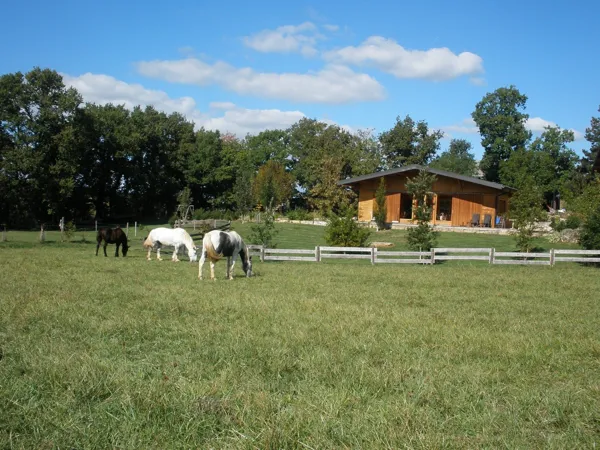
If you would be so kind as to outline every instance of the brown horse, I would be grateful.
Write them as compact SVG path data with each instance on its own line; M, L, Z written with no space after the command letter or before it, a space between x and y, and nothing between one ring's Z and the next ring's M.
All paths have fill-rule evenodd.
M96 256L98 256L98 251L101 243L104 239L104 246L103 248L105 257L107 256L106 249L108 244L116 244L115 257L119 257L119 246L122 245L122 253L124 257L126 256L129 248L126 235L121 228L117 226L118 227L114 229L108 228L99 228L97 235L97 241Z

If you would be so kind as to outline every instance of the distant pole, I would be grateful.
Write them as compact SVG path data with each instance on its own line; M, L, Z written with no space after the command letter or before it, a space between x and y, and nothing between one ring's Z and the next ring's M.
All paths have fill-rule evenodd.
M137 234L137 221L135 221L134 228L134 235L136 238Z
M64 242L64 217L62 217L60 221L59 226L61 233L61 241Z
M128 238L129 228L129 222L127 222L126 225L126 235Z
M42 224L41 227L40 238L40 242L45 242L45 235L44 224Z

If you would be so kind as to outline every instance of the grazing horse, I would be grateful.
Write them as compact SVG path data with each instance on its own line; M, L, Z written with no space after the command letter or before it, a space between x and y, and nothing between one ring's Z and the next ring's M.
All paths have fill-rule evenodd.
M223 257L227 257L229 279L233 280L233 270L236 258L239 254L241 259L244 271L247 277L252 276L252 259L244 242L240 235L234 231L228 232L218 230L214 230L207 233L203 239L203 248L199 264L199 271L198 278L202 281L202 271L204 262L207 257L210 259L211 281L215 279L214 274L214 266L217 261ZM231 257L231 266L229 266L229 257Z
M98 256L98 251L101 243L104 239L104 244L103 248L105 257L107 256L106 249L108 244L116 244L115 257L119 257L119 246L122 245L122 254L124 258L127 254L129 248L126 233L118 226L114 229L108 228L100 228L97 233L97 241L96 256Z
M143 243L144 248L148 248L147 261L151 261L151 253L152 249L156 249L157 255L157 260L163 260L160 256L160 251L162 246L174 246L174 251L172 257L172 262L178 262L177 254L180 247L184 245L187 249L190 262L194 262L197 258L196 247L193 240L186 230L182 228L177 228L173 229L167 228L157 228L152 230Z

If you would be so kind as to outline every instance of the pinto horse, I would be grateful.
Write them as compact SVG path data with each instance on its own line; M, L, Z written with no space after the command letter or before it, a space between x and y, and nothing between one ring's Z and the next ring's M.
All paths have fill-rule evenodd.
M244 242L240 235L234 231L228 232L217 230L213 230L204 235L203 242L203 248L199 264L199 271L198 278L202 281L202 271L204 262L206 258L210 258L211 280L215 280L214 273L214 266L217 261L223 257L227 257L229 280L233 280L233 270L236 258L239 254L241 259L244 271L247 277L252 276L252 259ZM231 257L231 264L229 267L229 257Z
M105 258L107 255L106 249L108 244L116 244L115 257L119 257L119 246L122 246L122 254L124 258L126 256L129 248L126 233L118 226L114 229L108 228L100 228L97 233L97 241L96 256L98 256L98 251L101 243L104 239L104 247L103 247Z
M185 246L187 249L190 262L194 262L197 258L196 247L193 240L187 231L182 228L177 228L173 229L167 228L157 228L152 230L143 243L144 248L148 248L147 260L151 261L151 253L152 249L156 249L157 255L157 260L163 260L160 256L160 251L162 246L173 246L174 250L172 257L172 262L178 262L179 260L177 256L178 251L181 246Z

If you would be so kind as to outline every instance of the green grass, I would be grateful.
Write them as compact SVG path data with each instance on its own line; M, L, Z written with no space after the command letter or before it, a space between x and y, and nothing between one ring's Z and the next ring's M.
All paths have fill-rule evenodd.
M47 244L37 244L37 233L8 232L9 242L0 243L0 267L3 283L0 306L0 448L556 448L593 448L600 443L600 310L598 269L571 264L553 267L533 267L445 264L433 267L329 263L255 263L256 278L244 279L237 264L235 281L226 281L224 263L216 264L217 282L197 280L197 264L146 261L139 233L127 258L113 258L114 246L109 246L109 258L95 257L94 243L61 243L49 232ZM323 228L282 228L280 248L314 246ZM497 247L513 250L512 240L494 236ZM384 240L402 242L402 232L391 232ZM474 235L466 246L483 246ZM443 238L458 243L460 235ZM245 225L235 225L243 236Z

